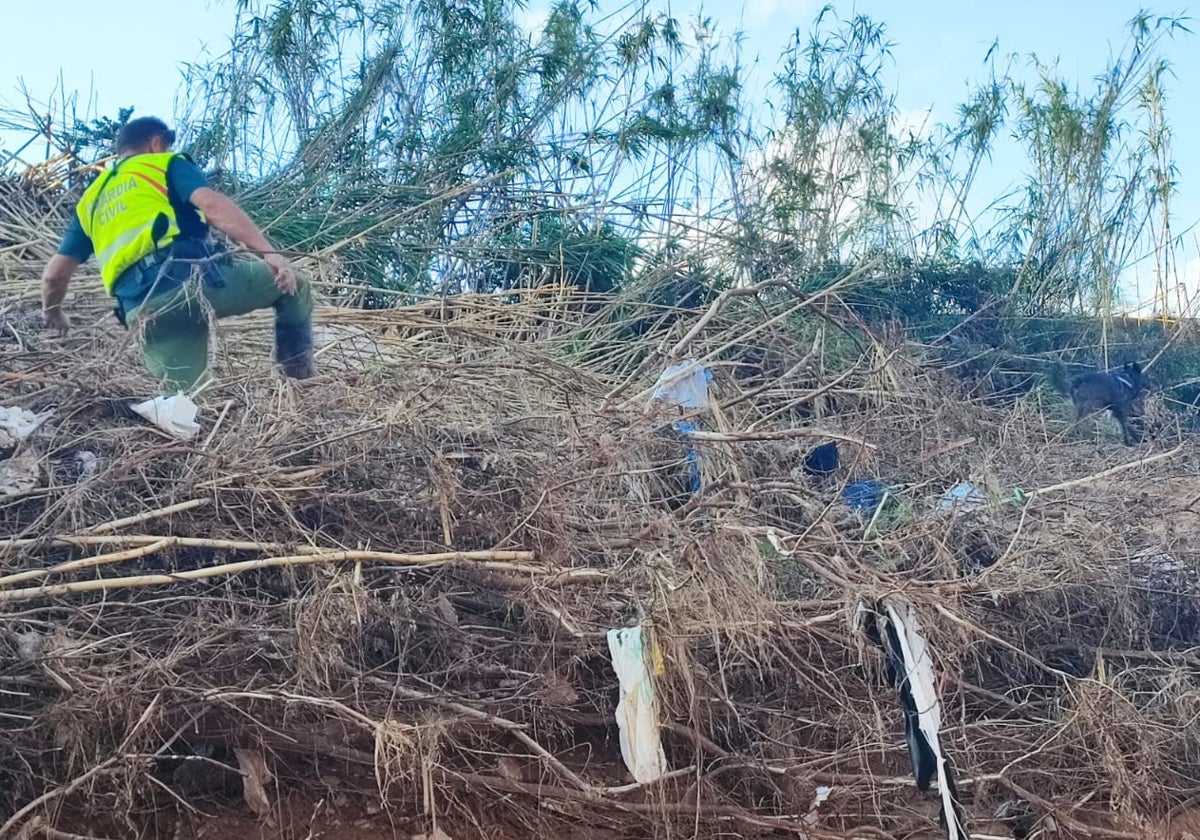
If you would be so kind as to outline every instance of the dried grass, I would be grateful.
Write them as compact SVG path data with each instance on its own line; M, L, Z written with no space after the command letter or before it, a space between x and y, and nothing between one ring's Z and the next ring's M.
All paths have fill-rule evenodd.
M198 395L205 432L193 443L174 442L114 410L114 400L153 393L127 336L105 317L103 300L80 293L76 333L62 342L39 332L30 260L9 264L0 301L0 402L55 414L26 447L40 459L41 487L0 505L0 698L1 837L82 814L104 815L130 832L146 832L145 813L239 804L236 750L263 750L279 790L323 786L330 774L376 798L388 818L465 826L483 836L689 836L934 837L936 801L913 791L896 700L883 681L879 656L850 626L856 604L897 593L913 603L937 655L947 748L977 825L1018 801L1033 821L1052 817L1062 836L1162 837L1164 820L1190 803L1200 774L1196 496L1199 453L1193 441L1167 435L1137 450L1094 440L1025 399L1002 409L970 401L908 346L867 339L830 299L810 300L777 283L722 301L710 314L683 312L651 340L620 331L648 313L546 289L518 299L466 298L372 312L326 307L319 314L322 378L298 387L269 370L266 322L252 318L221 325L216 382ZM616 750L615 685L603 633L633 620L647 623L664 656L660 684L670 778L649 787L630 784ZM703 415L704 492L688 494L684 444L670 431L673 411L646 408L646 393L662 365L685 355L712 363L717 411ZM899 502L868 524L837 501L839 486L865 476L897 485ZM992 493L986 510L946 517L933 510L944 489L969 478ZM844 442L838 479L821 486L800 470L807 449L834 435ZM80 479L74 466L81 450L97 456L97 472ZM831 798L810 815L816 786L832 786ZM615 326L605 320L614 309L636 313Z

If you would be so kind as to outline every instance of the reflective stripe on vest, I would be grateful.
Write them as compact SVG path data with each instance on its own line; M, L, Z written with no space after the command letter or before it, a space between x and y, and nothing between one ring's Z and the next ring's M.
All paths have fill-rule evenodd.
M118 276L141 259L170 244L179 233L178 220L168 197L167 168L175 153L135 155L121 160L89 186L80 200L76 212L84 232L92 242L105 289L111 295Z

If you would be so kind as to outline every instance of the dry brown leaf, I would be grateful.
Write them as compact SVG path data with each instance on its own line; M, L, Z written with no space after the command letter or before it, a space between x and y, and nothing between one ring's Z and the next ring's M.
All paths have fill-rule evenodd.
M33 490L39 485L40 477L40 469L38 458L31 453L26 453L0 463L0 497L9 496L20 496Z
M266 786L272 780L273 776L267 765L265 757L261 751L241 748L234 750L243 779L243 793L246 803L259 818L269 819L272 810L270 799L266 791Z

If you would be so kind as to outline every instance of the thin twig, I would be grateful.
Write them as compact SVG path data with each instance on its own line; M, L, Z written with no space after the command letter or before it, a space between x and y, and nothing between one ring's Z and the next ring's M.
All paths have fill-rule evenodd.
M85 529L81 534L101 534L144 522L152 519L170 516L174 514L189 511L210 504L211 499L205 498L198 498L190 500L104 523Z
M723 433L697 430L683 433L688 438L703 442L718 442L727 443L780 440L796 438L818 438L842 442L870 450L877 449L876 445L855 437L817 428L789 428L785 429Z
M1085 485L1132 469L1169 459L1180 453L1185 448L1185 444L1181 444L1166 452L1159 453L1134 461L1121 464L1094 474L1041 488L1031 491L1030 496L1043 495Z
M207 450L215 437L229 411L234 404L234 400L230 399L225 402L212 429L206 438L201 448L203 450Z

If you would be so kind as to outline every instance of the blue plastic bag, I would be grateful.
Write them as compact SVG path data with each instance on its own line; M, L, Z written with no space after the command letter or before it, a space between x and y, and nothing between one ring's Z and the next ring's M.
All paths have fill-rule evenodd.
M689 475L689 491L694 494L699 493L702 488L702 479L700 469L700 461L704 456L700 455L692 445L688 444L685 452ZM689 422L680 421L673 424L673 428L680 433L686 439L690 433L696 431L695 425Z
M847 485L843 490L841 496L844 502L850 507L865 516L871 516L882 503L887 492L886 486L875 480L861 480Z

